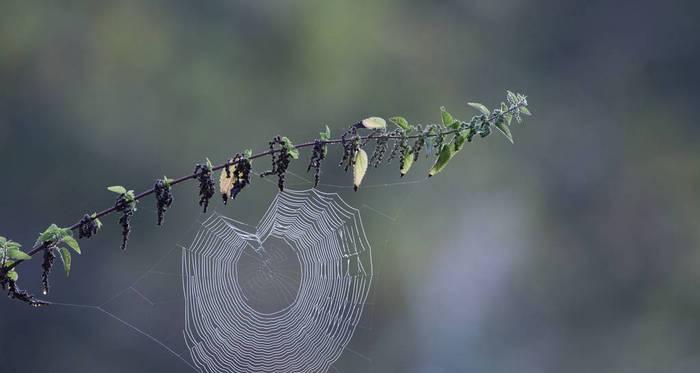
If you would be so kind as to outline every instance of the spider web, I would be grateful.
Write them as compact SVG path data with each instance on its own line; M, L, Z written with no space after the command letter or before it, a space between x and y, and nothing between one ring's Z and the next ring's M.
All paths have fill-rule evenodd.
M205 372L247 372L251 371L324 372L338 358L352 337L362 313L372 279L372 265L370 247L363 229L359 211L345 204L337 194L327 194L311 189L306 191L286 191L278 194L254 232L248 232L231 219L215 213L206 220L190 248L183 250L183 287L186 301L185 338L195 365ZM288 264L293 255L298 264L298 272ZM240 273L239 267L245 269L247 273ZM299 284L296 290L289 285Z
M317 189L294 191L288 189L277 195L257 227L214 212L204 221L197 220L186 234L195 237L191 244L173 246L131 282L99 304L52 302L57 306L95 311L143 338L174 357L190 370L200 372L260 371L339 372L345 364L368 372L373 360L366 351L375 324L372 315L375 304L371 284L378 276L360 217L361 209L384 221L382 231L389 236L397 226L403 202L399 202L397 210L390 213L363 203L358 210L345 203L338 194L321 192ZM423 183L427 178L417 180L363 185L363 189L388 188ZM170 298L156 297L163 291L150 289L158 282L175 291L173 278L182 284ZM289 171L299 182L287 182L288 187L310 187L314 181ZM321 188L345 190L353 186L321 183ZM412 193L404 191L401 201L410 200ZM275 189L276 181L262 179ZM379 249L389 245L391 239L385 239ZM133 309L136 302L143 304L138 312ZM213 243L215 239L227 244L219 247ZM312 253L302 247L307 244L314 248ZM145 317L147 307L152 309L152 316ZM262 337L277 344L262 343ZM143 210L156 211L144 205Z

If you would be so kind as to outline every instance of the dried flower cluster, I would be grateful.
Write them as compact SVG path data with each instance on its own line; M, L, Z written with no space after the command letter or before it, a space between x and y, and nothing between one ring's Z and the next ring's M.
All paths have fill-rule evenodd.
M171 189L170 181L166 178L164 179L160 179L155 182L154 188L154 192L156 200L157 214L157 225L162 225L164 218L165 213L171 206L173 202L173 197Z
M53 266L56 256L55 251L55 244L48 243L44 250L42 268L42 284L43 294L46 295L48 294L50 289L49 276Z
M115 211L122 213L119 219L119 223L122 228L121 234L122 236L121 251L126 249L131 231L131 219L134 214L136 210L135 201L126 194L122 194L117 200L115 207Z
M307 168L307 172L314 168L314 187L318 186L320 180L321 168L322 161L326 158L327 146L324 141L315 139L310 162Z
M284 191L285 178L288 167L293 156L290 147L291 143L288 139L278 136L276 136L273 140L269 142L269 149L272 161L272 168L269 170L261 174L261 177L272 175L277 175L278 179L278 188L280 191Z
M195 176L199 183L199 194L200 198L199 205L203 207L203 212L206 213L208 208L209 202L215 193L215 185L212 178L212 168L208 161L207 164L196 164L194 172Z
M234 181L233 186L230 193L232 199L235 199L237 195L241 192L243 188L250 184L250 175L252 168L251 162L243 155L237 154L234 158L235 165L234 172Z
M341 136L341 144L343 147L343 156L339 164L346 172L354 163L355 156L360 146L360 137L357 132L358 126L354 125L346 132Z
M86 238L90 238L98 233L99 227L99 221L89 214L85 214L79 223L78 230L79 234L78 239Z
M38 307L48 305L48 303L37 299L27 291L21 289L17 286L16 281L12 280L8 278L4 275L0 275L0 288L3 290L7 290L8 295L11 299L15 299L34 307Z
M381 164L383 160L389 144L390 136L382 136L377 139L375 148L370 159L370 162L375 169ZM397 134L397 132L392 133L389 134Z
M224 204L228 203L229 199L235 199L240 192L248 185L251 183L250 174L252 170L252 166L250 161L246 155L239 153L226 163L220 179L220 190Z

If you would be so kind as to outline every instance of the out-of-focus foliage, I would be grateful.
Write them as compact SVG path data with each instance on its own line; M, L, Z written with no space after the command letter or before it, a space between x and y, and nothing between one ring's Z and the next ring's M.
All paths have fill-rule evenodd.
M281 133L296 140L315 137L324 124L338 129L372 115L388 118L399 112L415 125L434 120L436 106L445 105L457 118L470 114L463 104L474 97L491 107L507 88L528 93L537 112L527 130L519 132L514 146L503 141L480 142L462 149L449 171L425 182L367 189L396 179L395 175L368 172L357 195L327 186L323 190L338 191L361 211L373 249L378 274L366 320L373 330L353 338L352 349L371 357L371 363L348 351L338 363L339 371L616 372L697 372L700 316L700 242L697 197L700 192L700 130L695 120L700 57L696 2L610 1L324 1L69 1L7 0L0 10L0 157L3 169L0 228L16 242L32 242L45 222L73 223L80 214L114 203L113 195L94 192L119 181L140 191L153 185L153 176L191 173L190 161L208 156L218 161ZM15 342L0 342L8 372L46 371L49 364L35 351L53 351L50 370L79 372L155 371L188 372L188 368L147 339L104 315L77 308L50 307L35 313L2 297L0 330ZM52 299L78 304L100 304L147 271L168 250L191 239L186 233L201 212L196 199L180 198L163 227L152 227L155 206L140 205L134 221L141 219L126 255L112 248L120 230L110 218L67 279L55 275ZM126 295L104 307L175 345L181 336L179 306L154 308L136 296ZM274 196L276 185L256 178L257 188L219 212L254 223ZM344 176L330 170L323 178L333 185ZM40 268L22 273L22 281L39 278Z

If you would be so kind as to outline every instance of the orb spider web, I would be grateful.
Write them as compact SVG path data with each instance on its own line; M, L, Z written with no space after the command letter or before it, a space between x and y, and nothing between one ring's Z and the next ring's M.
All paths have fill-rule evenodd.
M372 280L372 265L371 250L363 229L359 211L349 206L336 194L323 193L315 189L303 191L285 191L278 194L253 233L234 220L214 213L204 223L191 246L182 251L183 290L185 295L185 339L195 366L205 372L278 372L324 372L337 360L352 337L361 316Z
M340 372L337 363L372 364L374 359L356 348L367 343L374 328L373 311L375 302L367 296L378 275L359 212L348 204L336 193L325 193L315 189L296 191L287 189L276 196L257 226L248 224L214 212L204 221L197 220L187 231L194 239L191 244L172 247L121 289L100 303L50 302L55 306L94 311L137 333L166 351L194 371L204 372L235 371L273 371L270 364L282 367L278 371ZM240 319L222 319L232 323L244 324L247 316L264 320L279 317L301 306L299 301L313 287L333 283L333 288L326 288L326 301L318 301L313 317L288 327L287 332L295 327L299 336L283 349L252 343L256 335L223 334L225 329L213 321L235 308L246 310L249 314L239 314ZM238 285L219 295L218 304L225 307L197 320L211 306L214 293L197 295L186 289L198 281L200 285L217 281L218 274L202 272L203 267L228 263L228 267L219 270L229 275L224 280ZM222 254L206 256L201 253L206 237L210 239L246 241L237 261L232 261L230 255L236 251L225 247ZM290 362L291 349L308 330L317 330L308 336L305 348L310 360ZM386 219L394 230L400 215L398 211L386 212L364 203L360 205L378 219ZM249 355L249 361L231 357L215 347L216 338L227 348L237 348ZM297 249L300 237L311 242L316 256L302 259ZM367 185L365 189L405 186L423 183L425 179ZM302 271L306 262L322 267L325 271L311 276ZM313 181L290 171L290 175L302 181L289 187L311 186ZM168 285L173 276L181 278L180 290L168 296L175 289ZM332 231L339 238L334 247L323 238ZM320 183L325 188L346 190L353 186ZM320 324L326 326L326 339L314 339L309 336L322 337ZM199 262L197 275L188 279L196 267L185 267ZM149 313L153 315L148 325L141 325ZM240 298L230 298L233 289L238 292ZM364 330L357 341L356 330ZM173 331L173 323L183 325ZM141 302L144 307L135 307L135 302ZM216 348L205 353L204 347ZM311 228L309 236L301 234ZM259 328L258 333L271 331ZM410 199L407 193L401 200ZM382 245L389 245L389 238ZM399 210L405 205L399 202Z

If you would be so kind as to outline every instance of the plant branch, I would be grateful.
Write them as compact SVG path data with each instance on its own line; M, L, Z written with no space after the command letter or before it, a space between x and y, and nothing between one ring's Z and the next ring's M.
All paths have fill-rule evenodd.
M367 142L373 139L402 140L439 137L450 135L457 135L469 129L473 130L469 123L455 121L459 126L450 128L444 127L445 131L425 132L413 135L407 134L406 130L402 131L387 132L382 128L383 133L376 130L367 135L357 135L352 139ZM487 124L490 130L490 124L496 124L507 116L519 115L522 110L526 112L527 103L523 95L521 101L516 101L506 109L496 110L492 113L485 113L480 117L472 117L472 124L476 118L480 118L481 123ZM348 140L344 136L340 138L310 141L294 145L294 148L305 148L317 146L319 142L323 145L330 145L345 144ZM50 247L56 242L38 240L27 254L32 256ZM90 216L93 221L118 211L118 203ZM0 266L0 279L5 278L7 274L26 260L20 259L4 267ZM185 175L173 180L169 180L169 187L197 178L198 174L195 170L192 174ZM282 152L284 148L275 149L271 149L250 155L247 160L260 158ZM211 167L212 172L221 170L239 163L240 157L231 161ZM152 187L133 196L133 202L140 200L156 192L156 188ZM64 229L74 231L80 228L87 216L83 219ZM364 127L361 122L349 127L360 129Z

